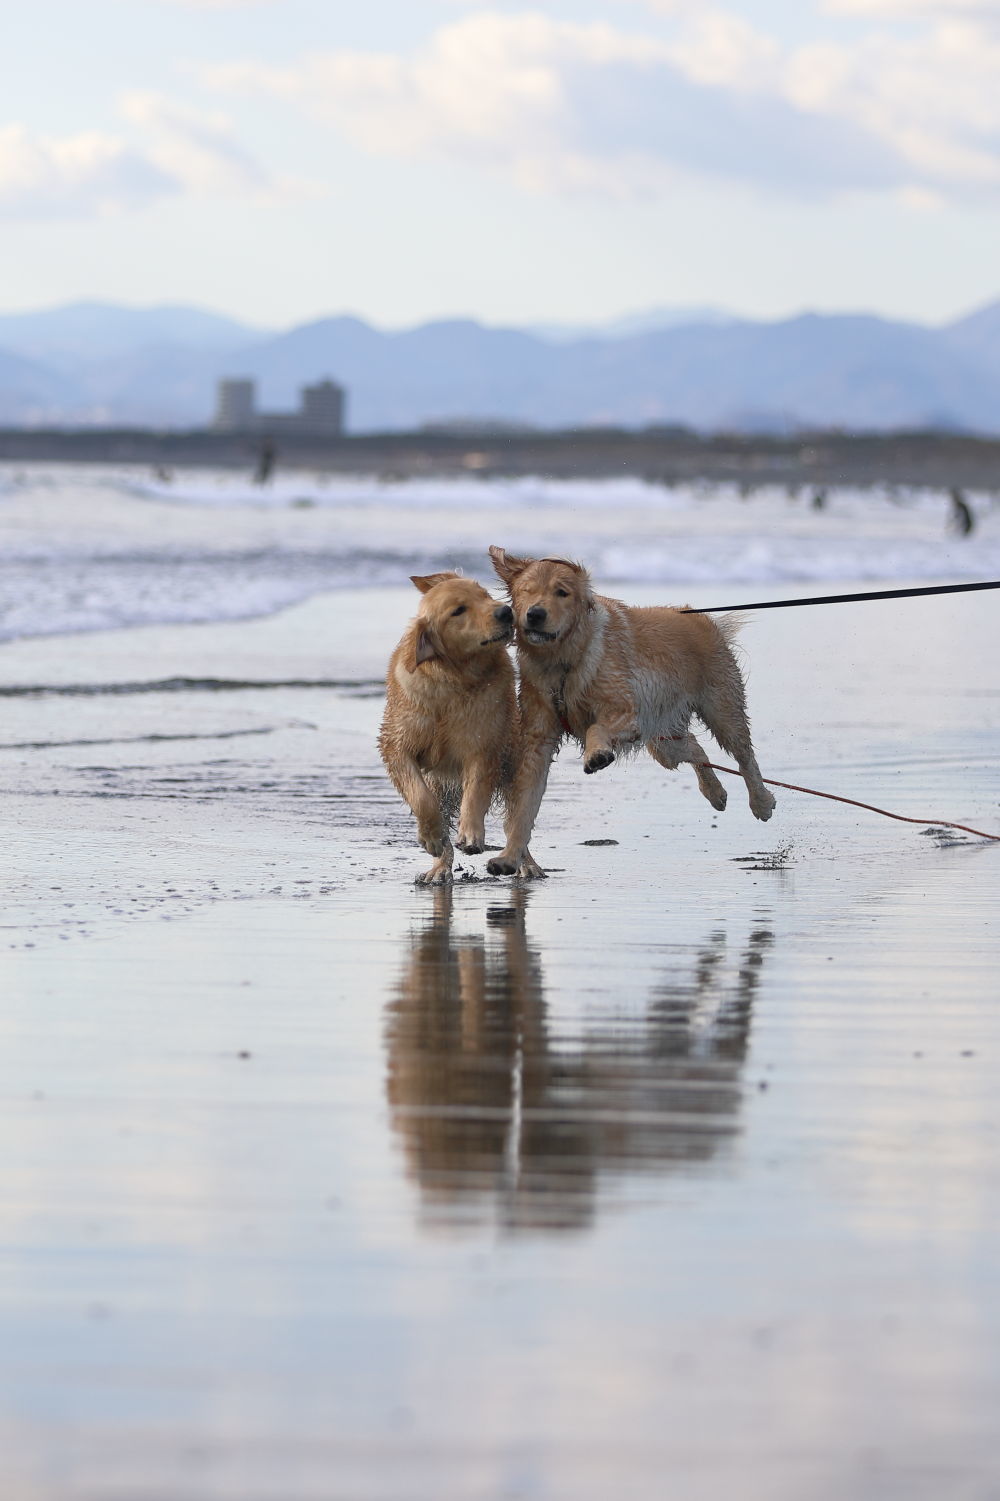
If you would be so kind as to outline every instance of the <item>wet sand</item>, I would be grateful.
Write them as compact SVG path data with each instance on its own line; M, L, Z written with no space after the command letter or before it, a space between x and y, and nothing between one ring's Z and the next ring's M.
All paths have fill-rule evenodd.
M451 893L412 887L426 861L375 757L379 674L416 596L389 590L329 595L265 621L31 641L4 648L0 763L7 828L7 895L0 933L4 1170L0 1184L0 1494L22 1501L451 1501L507 1497L716 1499L728 1487L751 1499L984 1498L1000 1490L1000 1243L999 848L785 792L769 825L754 822L735 778L722 816L699 797L689 768L670 776L646 760L585 779L575 750L562 751L533 846L551 879L532 886L482 878L485 858L465 859ZM995 605L985 596L758 616L745 632L755 736L764 773L912 813L1000 830Z

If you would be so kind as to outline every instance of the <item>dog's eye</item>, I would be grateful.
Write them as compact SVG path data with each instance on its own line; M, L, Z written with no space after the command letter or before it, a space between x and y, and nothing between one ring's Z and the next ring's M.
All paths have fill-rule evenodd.
M557 597L565 598L569 597L569 591L558 587L555 591Z
M465 605L461 605L452 611L452 618L459 616L465 613L467 608Z

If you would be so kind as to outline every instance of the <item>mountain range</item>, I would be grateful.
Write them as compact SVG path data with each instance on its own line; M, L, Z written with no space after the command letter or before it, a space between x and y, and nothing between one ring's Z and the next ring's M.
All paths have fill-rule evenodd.
M712 309L659 309L595 327L544 325L523 329L490 327L468 319L439 320L401 331L383 331L351 315L322 318L282 331L253 327L200 308L169 305L141 309L88 301L35 312L0 315L0 425L199 427L211 422L217 379L228 376L253 376L264 409L292 409L302 384L329 376L347 387L350 430L397 430L456 420L517 422L540 427L683 424L702 430L790 431L798 427L836 427L859 430L925 427L1000 433L1000 301L940 328L864 315L807 313L778 321L753 321Z

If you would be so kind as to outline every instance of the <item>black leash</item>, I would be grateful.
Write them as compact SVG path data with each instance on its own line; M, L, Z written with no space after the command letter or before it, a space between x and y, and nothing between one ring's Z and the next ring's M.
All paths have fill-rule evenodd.
M685 613L714 613L726 611L743 611L801 606L914 597L996 589L1000 588L1000 581L866 592L746 603L735 605L696 608L684 607Z

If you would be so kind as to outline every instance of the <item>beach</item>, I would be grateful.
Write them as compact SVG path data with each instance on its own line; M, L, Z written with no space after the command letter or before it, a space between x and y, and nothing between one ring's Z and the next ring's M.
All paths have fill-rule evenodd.
M945 819L1000 833L995 594L759 613L740 636L762 773L929 820L926 828L784 790L769 824L754 821L738 778L720 815L699 796L691 768L667 774L647 758L585 778L576 747L562 748L531 846L547 881L486 878L486 857L458 857L453 889L414 887L428 861L376 755L381 673L418 599L405 574L458 561L488 584L487 543L560 548L595 562L597 585L634 603L715 603L997 575L998 511L974 496L978 530L963 554L930 501L832 499L825 518L777 493L752 512L736 496L656 498L591 491L357 492L337 505L300 482L272 497L224 496L221 480L176 492L40 475L10 479L0 509L10 627L0 660L7 887L0 937L3 1035L0 1099L8 1151L0 1186L0 1493L23 1501L491 1501L499 1497L713 1501L730 1486L752 1501L985 1498L1000 1489L998 961L1000 845L939 828ZM31 583L33 563L48 582L47 616Z

